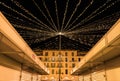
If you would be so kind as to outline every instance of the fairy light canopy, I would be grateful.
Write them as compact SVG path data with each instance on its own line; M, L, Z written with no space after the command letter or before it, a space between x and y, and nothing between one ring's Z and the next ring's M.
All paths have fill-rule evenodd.
M1 11L7 18L20 34L29 45L32 49L42 49L40 50L49 49L59 49L59 36L61 36L61 49L87 51L94 46L97 41L104 35L117 20L120 16L120 0L29 0L29 3L28 0L0 0L0 9Z
M63 35L63 33L61 32L59 32L58 35Z

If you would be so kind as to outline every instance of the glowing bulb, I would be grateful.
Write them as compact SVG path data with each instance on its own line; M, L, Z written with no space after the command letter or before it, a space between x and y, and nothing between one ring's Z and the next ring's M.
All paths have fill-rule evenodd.
M59 31L57 35L64 35L64 33L60 32Z
M62 35L62 32L57 33L60 35Z
M65 35L65 33L61 32L57 32L54 34L59 35Z

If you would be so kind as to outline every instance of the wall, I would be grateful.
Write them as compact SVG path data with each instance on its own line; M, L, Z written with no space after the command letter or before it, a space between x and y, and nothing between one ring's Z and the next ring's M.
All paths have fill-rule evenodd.
M118 57L117 57L106 62L106 63L93 68L91 71L93 72L90 73L86 73L88 74L79 76L79 81L120 81L120 56Z
M76 64L79 62L78 58L81 58L82 60L83 56L77 56L77 50L59 50L61 51L57 50L43 50L43 54L42 52L41 56L37 50L36 54L40 55L38 56L41 60L48 68L50 72L50 75L49 75L42 76L42 80L49 80L58 81L59 79L59 68L58 66L61 62L62 67L60 68L61 72L61 75L60 73L61 80L72 80L70 79L74 78L73 81L75 80L76 81L76 78L78 81L78 77L73 76L69 75L71 74L72 67L73 69L72 64L78 65ZM67 69L68 73L66 74L65 70L66 71ZM74 61L71 59L74 58ZM51 65L54 64L54 67ZM48 55L45 54L47 53ZM66 60L67 58L67 62ZM46 59L48 60L45 60Z
M16 61L11 59L11 58L8 57L3 54L0 53L0 81L41 81L41 76L35 73L34 74L31 70L30 72L26 70L22 70L21 68L21 64Z

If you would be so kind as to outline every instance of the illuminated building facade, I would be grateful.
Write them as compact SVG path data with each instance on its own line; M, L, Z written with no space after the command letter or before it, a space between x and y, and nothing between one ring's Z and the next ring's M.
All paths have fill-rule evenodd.
M41 52L36 52L39 58L44 64L48 69L49 67L50 75L46 76L46 75L42 77L42 80L48 80L46 79L51 80L52 80L52 79L56 81L58 81L60 76L60 80L65 80L68 79L66 80L78 79L74 77L76 76L71 76L70 73L71 75L71 71L75 66L79 61L80 63L80 59L81 60L83 56L77 54L79 53L75 50L60 50L62 51L56 50L44 50L44 51L40 53Z

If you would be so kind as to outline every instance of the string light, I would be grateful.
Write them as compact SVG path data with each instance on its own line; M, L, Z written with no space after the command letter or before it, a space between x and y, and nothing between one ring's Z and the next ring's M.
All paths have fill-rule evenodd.
M54 28L55 27L55 25L52 19L52 24L43 11L40 9L39 5L34 0L32 0L38 9L39 9L39 10L53 28L57 31L57 29L56 28ZM53 27L54 26L54 27Z
M19 18L20 17L16 17L3 11L1 12L6 15L7 15L7 16L18 20L24 22L24 20Z
M14 0L11 0L14 4L20 8L22 8L20 9L24 11L36 20L41 23L43 24L45 24L41 21L31 13L27 10L21 5L19 5L21 4Z
M35 21L28 17L17 11L8 6L4 3L1 2L0 4L1 4L5 7L11 10L16 13L29 20L32 22L33 22L43 27L45 27L54 32L56 31L49 29L49 26L48 28L45 24L45 26Z
M15 19L16 22L16 20L26 23L27 22L27 24L32 25L38 28L40 28L40 26L33 23L28 22L27 21L25 22L26 21L18 17L16 17L3 11L1 12L6 15L8 15L6 16L12 19ZM47 29L47 31L48 31L48 30Z
M57 20L58 27L58 31L60 31L60 27L58 14L57 3L57 1L55 0L55 8Z
M58 27L58 31L60 31L60 27L58 14L57 2L56 0L55 1L55 8L57 20Z
M38 24L40 24L35 21L29 18L21 13L20 13L17 11L8 6L4 3L1 2L0 4L9 9L16 13L29 20L32 22L33 22Z
M82 0L78 0L78 3L75 4L72 12L70 13L72 14L67 14L71 4L70 5L70 0L66 0L66 5L64 9L63 10L63 18L60 18L59 12L60 13L61 13L59 10L59 4L58 6L59 1L55 0L53 0L53 5L54 7L49 8L49 2L47 5L47 0L42 0L42 5L40 5L35 1L37 0L30 0L33 2L32 6L35 6L44 18L47 23L47 24L37 17L38 16L33 14L30 10L25 8L21 3L16 0L9 0L13 3L12 5L18 7L13 9L10 3L0 1L0 7L2 4L3 8L4 8L10 9L7 11L3 9L2 11L7 17L15 28L17 28L20 33L26 40L26 41L30 43L30 45L34 43L38 43L42 41L43 40L47 40L48 38L60 36L64 36L68 38L86 45L91 46L96 43L97 40L102 37L103 31L100 30L104 30L106 31L110 28L112 24L106 24L108 23L112 23L116 21L117 20L115 16L115 19L109 19L105 20L104 18L86 25L82 26L85 23L92 20L92 19L101 14L107 10L111 7L115 5L116 3L120 1L120 0L107 0L101 5L100 5L96 8L89 14L88 14L86 18L81 19L81 21L79 21L79 24L77 21L84 16L91 6L93 6L97 5L96 0L90 0L88 4L83 6L81 5L82 1L81 3ZM50 41L50 42L45 44L46 47L54 43L55 44L60 39L56 38L55 37L55 41ZM53 14L49 11L52 9L53 11L53 9L55 10L55 14L57 21L54 21L52 15ZM78 8L82 6L82 8L84 8L81 12L81 13L75 16L76 12L77 12ZM71 46L72 46L75 48L80 45L76 44L72 44L71 42ZM93 33L97 31L101 31L97 33L101 33L98 35ZM10 11L16 14L16 15L11 14L13 13L8 13L6 12ZM17 8L21 9L23 12L18 11ZM66 46L61 47L64 48L66 48ZM53 47L57 49L59 47ZM65 42L63 39L62 42ZM77 18L73 18L74 16ZM95 39L96 37L96 40L92 40ZM73 21L71 20L74 19ZM90 33L91 35L88 34ZM28 16L29 14L29 18ZM61 24L61 28L60 26ZM44 9L46 10L43 10ZM68 17L70 18L67 18ZM63 20L60 20L61 19ZM111 21L108 21L109 20ZM100 22L102 23L99 23Z
M118 0L110 4L110 5L109 5L104 9L103 10L97 13L96 12L99 11L102 8L107 5L108 2L110 2L111 0L108 0L108 1L98 8L98 9L97 9L91 14L79 23L81 22L74 26L71 29L69 29L69 31L77 27L80 25L92 19L93 18L106 10L110 7L113 6L114 4L117 3L119 0ZM93 15L94 13L95 15ZM95 13L96 13L96 14ZM93 16L92 15L93 15Z
M86 6L84 10L82 10L84 11L80 13L74 21L70 24L66 30L72 26L72 24L74 24L85 12L93 3L94 1L93 0L88 4L90 5ZM72 27L72 29L73 29L73 28Z
M54 28L57 32L58 30L54 22L48 9L46 5L44 0L42 0L44 6L51 20L54 25Z
M65 22L66 16L68 10L68 6L69 0L67 0L65 9L64 16L62 22L61 32L62 30L63 32L63 27Z
M76 6L73 12L72 13L72 14L69 19L65 27L64 26L64 30L69 24L73 16L77 10L79 5L81 4L81 0L79 0L78 4L76 4Z
M51 33L53 32L50 32L38 29L34 28L32 28L25 26L18 25L16 24L11 24L14 26L18 28L19 28L27 30L39 32Z
M91 31L98 30L103 30L101 29L105 30L103 29L108 29L112 26L110 26L106 23L114 22L116 20L116 16L114 19L113 16L115 16L116 13L114 13L113 14L108 16L104 17L103 18L93 22L87 25L83 26L79 29L73 30L65 33L68 34L76 34L82 32L89 31L87 30ZM97 23L102 23L102 25L104 21L105 25L104 26L100 26L99 29L96 25ZM120 12L117 13L118 15ZM107 21L106 22L106 20L107 20ZM99 26L99 25L98 24L98 26ZM95 23L96 23L96 24L95 24Z

